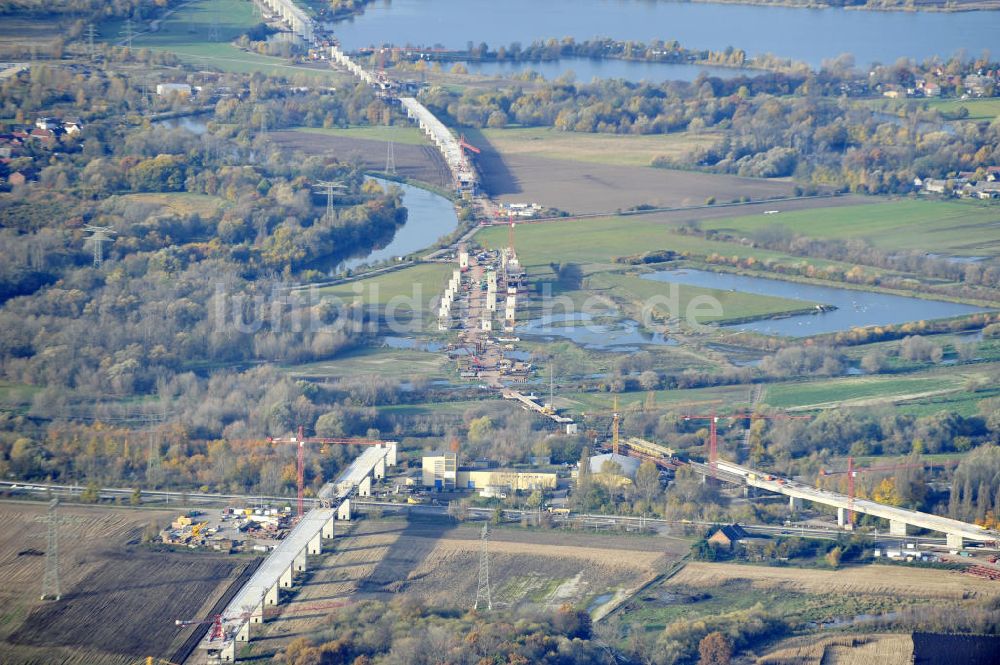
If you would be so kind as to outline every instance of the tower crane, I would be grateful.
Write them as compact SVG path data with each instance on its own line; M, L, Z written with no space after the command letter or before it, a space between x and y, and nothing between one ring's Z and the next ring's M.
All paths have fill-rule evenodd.
M820 469L819 476L829 476L846 474L848 489L848 524L854 524L854 513L853 506L856 493L855 479L859 474L868 473L884 473L906 469L934 467L947 467L957 465L959 460L947 460L940 462L923 462L863 467L856 467L852 456L848 456L847 469L836 471L829 471Z
M389 442L381 440L358 438L305 437L304 432L304 427L299 426L297 436L283 437L268 437L267 442L274 444L297 444L297 514L300 518L304 512L303 508L304 500L304 448L306 444L339 445L382 445Z
M718 440L717 435L718 423L721 418L734 419L748 419L752 421L757 419L780 420L801 420L812 419L810 415L797 416L785 414L765 414L753 412L735 412L731 414L718 414L714 410L708 414L684 414L682 419L686 421L697 420L708 420L710 424L709 449L708 461L711 475L714 479L717 473L718 451Z

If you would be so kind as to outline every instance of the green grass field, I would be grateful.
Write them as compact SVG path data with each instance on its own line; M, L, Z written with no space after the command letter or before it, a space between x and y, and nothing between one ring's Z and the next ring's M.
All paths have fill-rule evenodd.
M956 99L912 99L902 100L880 99L862 100L856 103L867 108L896 115L904 108L919 108L936 109L943 113L954 113L964 106L969 112L969 116L961 121L991 121L1000 116L1000 99L994 98L972 98L964 100Z
M27 406L30 405L34 397L42 388L33 386L0 381L0 410Z
M356 139L379 141L383 142L390 141L401 144L418 145L427 145L427 140L417 127L408 125L395 125L391 126L363 126L344 128L324 128L302 127L295 128L295 131L301 132Z
M773 215L754 215L707 222L706 228L735 232L747 233L773 226L781 226L801 235L819 238L864 238L884 249L917 250L966 256L999 256L1000 249L1000 205L975 201L957 201L896 200L876 204L790 212Z
M985 99L972 99L960 100L956 99L932 100L926 102L929 108L936 109L944 113L954 113L964 106L969 112L969 116L964 120L975 121L991 121L1000 116L1000 99L993 98Z
M712 307L690 310L701 324L729 322L813 309L817 303L724 290L672 284L619 273L600 273L591 279L591 286L598 288L609 288L611 294L620 296L638 304L650 302L657 297L666 304L654 307L656 315L683 318L695 299L704 302L716 302L721 305L722 315L717 315ZM671 287L676 288L678 311L669 311L673 304L670 297Z
M679 157L694 147L713 144L718 136L712 133L698 134L684 132L658 135L619 135L564 132L549 128L508 128L504 129L486 129L481 132L493 146L504 155L530 155L554 159L627 166L649 166L652 159L658 156Z
M419 377L434 378L447 378L452 368L445 354L424 351L383 347L374 348L370 347L357 350L336 357L335 359L285 367L285 371L293 377L326 378L362 375L377 375L389 378Z
M515 240L519 258L533 276L550 273L549 265L553 262L571 262L580 264L594 270L621 266L613 263L614 257L629 256L650 250L669 249L680 252L686 251L706 254L714 251L768 257L781 257L779 253L735 247L726 243L706 241L698 237L682 236L672 232L672 227L637 216L598 218L535 224L516 225ZM501 225L483 229L475 238L487 247L496 248L506 246L508 230Z
M450 264L428 263L416 265L348 283L327 287L321 287L318 291L320 296L336 297L346 302L353 302L359 297L364 304L385 305L391 300L401 298L413 298L427 308L429 301L442 292L454 267Z
M343 80L344 76L327 67L315 68L290 64L284 59L266 56L240 50L229 43L262 20L254 14L250 0L194 0L178 7L170 16L161 21L157 32L144 32L133 39L133 48L146 48L173 52L184 61L199 67L237 73L259 72L288 76L298 74L311 78L320 79L328 83ZM123 21L107 21L99 25L100 39L116 43L123 38ZM210 42L213 23L219 38ZM138 25L133 29L137 32L148 29L148 25Z

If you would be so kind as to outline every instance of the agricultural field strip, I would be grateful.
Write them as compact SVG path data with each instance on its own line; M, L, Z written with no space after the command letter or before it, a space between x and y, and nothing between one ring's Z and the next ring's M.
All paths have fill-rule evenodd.
M700 587L717 586L729 580L748 579L756 586L767 588L787 588L812 593L888 593L906 596L952 599L960 599L972 596L992 597L1000 595L1000 585L992 581L955 572L874 564L849 567L834 571L785 567L771 567L722 563L690 562L667 584Z
M896 200L849 207L783 212L779 215L766 217L753 215L714 220L706 223L704 227L723 231L748 233L770 227L783 227L795 233L814 238L865 238L882 248L904 250L908 249L976 256L997 256L1000 252L1000 205L965 201L952 202L909 200Z

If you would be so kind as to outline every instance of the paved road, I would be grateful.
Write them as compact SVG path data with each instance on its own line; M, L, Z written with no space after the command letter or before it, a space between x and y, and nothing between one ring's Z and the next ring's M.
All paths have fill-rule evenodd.
M716 524L712 522L595 514L573 514L568 517L552 515L555 525L568 520L578 527L601 529L619 528L652 529L662 533L687 526L708 528ZM262 501L293 504L294 497L169 491L161 490L142 490L143 504L184 505L216 505L234 502L255 502ZM740 525L752 534L798 536L836 540L844 535L844 531L832 525L828 527L803 524L784 525ZM351 507L360 512L366 512L374 509L408 515L442 518L449 517L447 504L438 505L424 504L414 505L375 500L362 500L355 498ZM77 498L85 488L77 485L0 481L0 490L18 489L35 498L54 496ZM921 536L898 537L883 533L869 534L860 532L856 535L876 538L879 543L890 547L912 542L924 547L945 548L946 538ZM130 488L101 488L100 497L107 499L129 498L134 490ZM525 511L505 508L502 512L504 521L520 522L523 516L536 516L538 511ZM492 519L495 509L469 507L468 512L471 519ZM307 498L305 504L312 507L318 500Z

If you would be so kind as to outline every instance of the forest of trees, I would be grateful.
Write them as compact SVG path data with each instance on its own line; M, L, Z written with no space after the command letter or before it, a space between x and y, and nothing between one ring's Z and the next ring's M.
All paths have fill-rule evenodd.
M460 125L478 127L503 127L509 124L552 127L561 131L630 134L656 134L685 131L723 130L714 145L696 148L681 159L655 158L655 166L703 169L754 177L794 176L800 183L866 193L912 192L914 177L941 177L1000 163L1000 127L995 123L964 123L942 132L940 114L914 106L902 111L902 117L886 119L869 108L837 99L842 79L823 70L817 74L771 74L725 80L702 76L691 83L671 82L656 85L611 79L582 84L562 79L525 88L512 87L490 91L472 88L460 94L435 86L421 94L425 104Z

